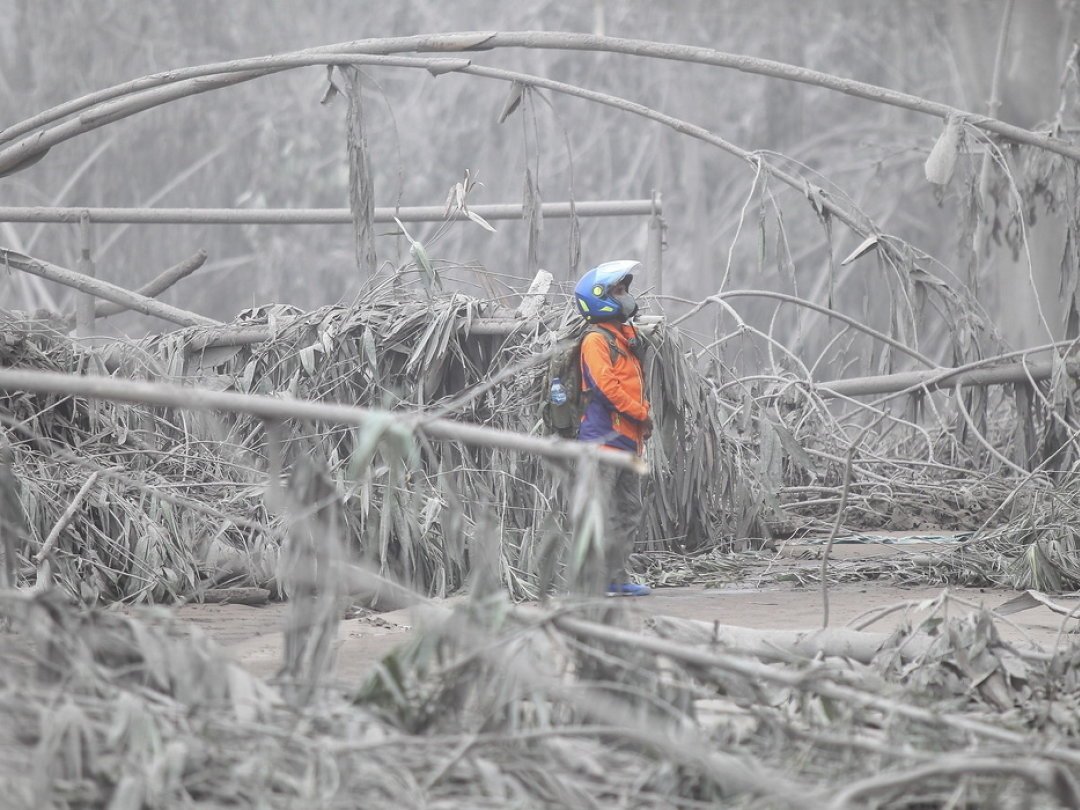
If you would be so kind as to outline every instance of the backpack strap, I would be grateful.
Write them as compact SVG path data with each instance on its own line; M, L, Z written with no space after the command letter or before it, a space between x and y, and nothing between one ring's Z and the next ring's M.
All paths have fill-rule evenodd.
M623 352L619 349L616 336L611 331L596 325L591 325L586 329L586 334L591 333L598 333L604 336L608 344L612 364L614 364L619 357L623 356Z
M618 358L625 354L619 349L616 336L610 331L594 324L590 324L585 331L585 335L592 333L598 333L603 335L608 344L611 363L614 365ZM593 392L593 388L586 386L584 369L580 375L580 384L583 395L583 403L586 407L591 400ZM579 365L584 366L580 359L580 355L581 349L579 344ZM581 340L584 341L584 334Z

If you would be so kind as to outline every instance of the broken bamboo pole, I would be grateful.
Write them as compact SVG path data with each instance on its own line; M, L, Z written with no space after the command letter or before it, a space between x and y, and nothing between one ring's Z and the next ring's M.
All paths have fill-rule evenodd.
M20 270L75 289L142 313L155 316L182 326L219 326L219 321L163 303L110 283L4 248L0 248L0 265Z
M168 268L134 292L148 298L154 298L201 267L206 262L208 255L205 250L200 250L191 257ZM97 301L95 305L95 317L102 318L113 316L130 308L110 301Z

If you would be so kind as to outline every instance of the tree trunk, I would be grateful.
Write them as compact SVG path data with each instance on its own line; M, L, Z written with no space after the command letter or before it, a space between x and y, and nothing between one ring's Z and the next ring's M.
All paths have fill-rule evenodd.
M1060 215L1047 213L1040 204L1035 222L1025 215L1027 250L997 249L985 256L979 271L984 300L1002 333L1013 346L1022 347L1065 338L1066 309L1060 290L1060 269L1065 246L1066 222ZM1014 4L999 72L1000 106L998 116L1009 123L1034 128L1051 119L1057 106L1059 77L1071 43L1073 19L1055 0L1028 0ZM961 76L963 96L960 103L981 111L991 100L998 41L1008 0L991 3L954 3L948 5L950 37ZM1015 212L1015 203L1006 187L997 194L1001 201L983 197L984 216L993 217L996 205L1002 224ZM1010 172L1018 179L1024 170L1011 150L1005 150ZM990 222L984 221L982 230L989 231ZM977 245L981 255L988 246Z

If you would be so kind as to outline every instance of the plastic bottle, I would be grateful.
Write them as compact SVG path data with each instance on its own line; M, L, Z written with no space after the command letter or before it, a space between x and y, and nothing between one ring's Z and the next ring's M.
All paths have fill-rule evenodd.
M564 405L567 401L567 392L559 377L556 377L552 380L550 392L550 400L555 405Z

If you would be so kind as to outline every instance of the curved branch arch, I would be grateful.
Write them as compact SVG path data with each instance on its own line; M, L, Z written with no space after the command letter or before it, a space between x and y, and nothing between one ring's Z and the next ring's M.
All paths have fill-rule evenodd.
M365 64L426 69L436 76L449 71L542 88L591 101L653 120L678 132L718 147L804 194L821 214L829 213L862 237L881 234L871 220L854 206L834 198L805 179L768 163L763 154L739 147L707 129L621 97L530 74L476 65L468 58L428 58L395 56L398 51L466 53L503 47L551 48L608 51L717 65L836 89L884 103L945 117L967 113L910 96L771 61L730 55L702 48L586 35L531 32L505 34L480 32L472 33L374 39L317 48L276 57L270 56L199 66L145 77L74 100L0 132L0 143L31 126L80 113L50 128L25 136L0 150L0 177L39 160L52 146L83 133L162 104L286 70L315 65ZM993 132L1002 127L1019 132L1019 140L1080 159L1080 149L982 116L970 116L969 122ZM882 239L880 249L902 264L901 249Z
M1043 133L1031 131L990 117L887 88L773 60L723 52L702 47L579 33L533 31L507 32L477 31L367 39L311 48L278 57L268 57L213 64L161 72L83 96L0 131L0 144L7 143L40 127L104 101L151 88L230 72L230 76L208 82L205 91L245 81L282 68L271 66L274 60L334 53L385 55L408 52L471 52L504 48L606 52L707 65L825 88L832 91L942 119L958 116L970 125L1011 141L1034 146L1080 161L1080 147ZM5 150L0 150L0 173L6 171ZM245 62L245 67L232 67Z
M0 150L0 175L17 171L38 161L55 145L113 122L170 102L286 70L323 64L373 64L424 69L434 73L457 72L508 82L516 82L581 98L656 121L678 132L710 144L752 165L759 165L772 176L801 192L810 192L810 186L804 179L767 163L760 154L740 147L704 128L621 97L526 73L475 65L469 60L406 58L380 54L361 54L327 51L243 60L191 69L208 73L203 77L191 77L179 80L160 80L154 87L132 90L142 79L128 84L123 92L112 89L88 96L63 107L79 106L80 115L25 137ZM824 192L815 193L813 202L865 238L876 229L857 212L838 202ZM109 99L86 107L86 99L111 94Z
M736 157L755 165L760 162L771 175L797 190L806 191L808 187L803 179L765 163L760 155L731 143L707 129L621 97L530 74L475 65L466 59L437 59L337 52L308 53L243 60L191 69L206 74L201 77L161 80L154 87L132 90L142 79L128 84L123 92L101 91L61 107L78 107L81 114L22 139L0 150L0 175L16 171L38 161L55 145L113 122L170 102L286 70L323 64L364 64L425 69L436 74L453 71L508 82L517 82L585 99L656 121L674 130L711 144ZM873 231L859 216L822 193L814 201L860 235L867 236ZM107 95L111 98L88 105L87 98Z

